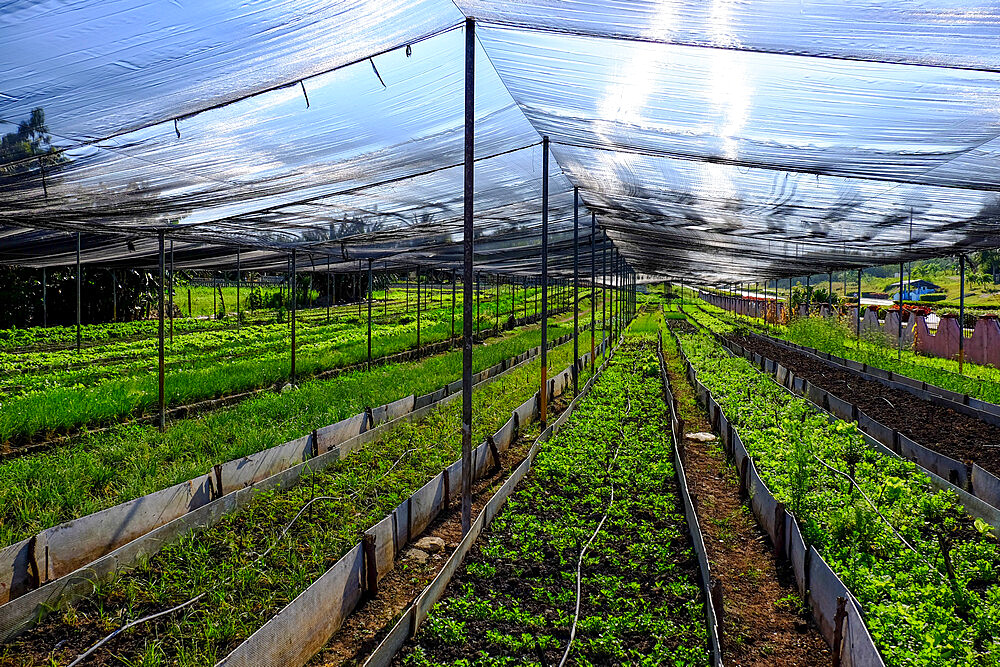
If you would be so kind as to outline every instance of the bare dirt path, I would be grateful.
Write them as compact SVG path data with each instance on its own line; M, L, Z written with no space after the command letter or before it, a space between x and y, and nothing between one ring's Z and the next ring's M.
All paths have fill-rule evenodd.
M694 498L712 570L722 582L724 613L720 626L724 663L736 667L827 666L833 661L831 652L802 607L788 564L776 564L769 538L758 526L752 513L741 499L736 471L726 459L719 440L703 443L687 438L684 444L684 462L688 485ZM664 352L669 380L688 434L713 431L696 400L694 388L687 381L683 365L672 339L664 335Z

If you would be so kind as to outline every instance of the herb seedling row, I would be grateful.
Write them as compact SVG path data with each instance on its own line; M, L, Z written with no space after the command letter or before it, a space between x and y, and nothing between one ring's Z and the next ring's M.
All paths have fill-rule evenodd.
M792 396L742 358L729 357L710 335L678 326L676 332L684 354L738 432L761 477L773 494L797 517L805 541L815 547L861 604L868 628L888 665L998 664L1000 656L1000 551L988 525L968 517L953 493L936 490L915 464L881 454L866 446L855 425L839 421L832 423L805 401ZM872 499L878 513L864 499Z
M443 600L434 608L414 642L401 653L399 664L421 666L463 664L502 665L558 664L576 627L569 653L570 664L705 665L708 661L703 599L671 465L668 416L660 392L659 367L651 340L628 337L564 428L543 445L526 480L475 547ZM578 563L581 567L580 615L576 615Z
M58 641L50 643L53 633L70 638L57 652L57 665L67 662L124 618L135 618L152 610L168 607L207 590L207 596L175 616L165 617L126 638L87 664L117 664L120 659L135 662L165 659L183 664L213 664L326 570L357 540L358 532L372 525L456 456L460 446L460 404L453 403L416 424L407 425L377 445L361 449L352 456L304 479L289 490L261 493L246 510L197 535L192 534L170 546L132 572L105 585L85 601L63 611L6 647L6 659L46 655ZM535 392L538 360L512 371L475 394L474 437L479 440L496 430L510 416L510 410ZM310 498L333 497L330 502L314 503L282 540L274 539ZM550 354L556 367L567 362L573 349L565 345Z

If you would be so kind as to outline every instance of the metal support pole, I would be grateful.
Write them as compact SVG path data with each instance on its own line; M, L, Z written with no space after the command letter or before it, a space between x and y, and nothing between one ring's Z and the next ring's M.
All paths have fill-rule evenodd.
M548 295L548 174L549 141L548 136L543 136L542 163L542 217L541 260L541 334L540 420L542 430L546 429L547 419L547 381L548 307L547 299Z
M806 275L806 280L807 283L806 288L806 316L808 317L810 313L811 307L811 287L810 282L811 276Z
M76 282L76 345L78 354L81 350L82 335L81 328L82 276L81 253L81 233L77 231L76 266L77 271Z
M595 330L596 324L596 265L596 214L592 213L590 246L591 252L590 265L591 263L591 275L590 279L591 291L590 301L591 307L591 355L590 360L592 365L596 364L595 348L596 350L595 340L596 334Z
M472 291L474 248L474 132L475 24L473 19L467 18L465 24L465 101L464 118L465 124L463 205L464 203L463 223L463 375L462 450L462 488L461 515L462 535L467 534L471 527L472 441L472 373L473 351L472 320Z
M173 299L174 279L174 259L173 242L171 239L170 244L170 266L168 300L169 326L169 337L171 348L173 343L174 321L174 303Z
M373 285L372 268L372 258L368 258L368 289L369 293L368 306L367 339L367 366L370 371L372 364L372 306L371 293Z
M960 281L960 303L959 326L960 331L959 344L959 373L963 375L964 367L964 353L965 321L964 317L965 311L964 307L965 289L965 255L959 255Z
M113 322L117 322L117 278L116 269L111 269L112 284L113 306Z
M44 266L42 269L42 291L43 313L43 327L47 327L47 282L46 269Z
M297 281L296 250L293 249L291 255L291 268L290 287L292 308L291 309L291 364L290 371L291 383L294 387L296 376L296 330L297 308Z
M330 256L328 255L327 277L328 289L327 299L328 303L327 310L327 322L329 325L331 318L331 309L333 300L332 283L332 274L330 270Z
M476 332L477 336L481 334L480 313L480 281L481 277L480 272L477 271L475 275L476 312Z
M828 307L832 316L832 277L833 275L831 270L829 276L828 302Z
M898 323L897 356L899 361L901 360L902 338L903 301L904 279L904 264L901 262L899 266L900 274L900 280Z
M857 302L856 333L859 346L860 348L860 332L862 317L862 305L861 301L862 295L861 287L862 275L862 269L858 269L858 274L857 287L858 285Z
M212 319L218 319L217 291L218 285L218 281L217 274L214 270L212 273L212 282L213 304L213 308Z
M418 265L415 270L416 284L416 350L418 358L420 353L421 316L421 297L420 268Z
M602 277L601 290L602 312L602 342L608 338L607 319L607 313L608 265L608 246L606 236L602 241Z
M356 275L356 280L358 299L358 320L360 320L362 315L362 275L361 260L358 260L358 271Z
M578 297L579 279L579 199L578 188L574 185L574 216L573 239L573 283L574 321L572 374L574 395L578 394L578 366L579 350L578 345L579 323L579 301Z
M456 298L456 272L453 268L452 273L452 297L451 320L451 335L450 340L453 341L455 337L455 320Z
M159 235L159 294L158 333L158 422L159 430L163 431L165 427L165 374L164 351L164 308L165 254L164 232L160 230Z
M237 274L236 297L237 330L241 330L241 283L242 279L241 262L241 250L239 246L237 248Z
M499 332L499 316L500 304L501 282L501 278L500 274L496 274L495 281L496 296L495 301L495 332Z

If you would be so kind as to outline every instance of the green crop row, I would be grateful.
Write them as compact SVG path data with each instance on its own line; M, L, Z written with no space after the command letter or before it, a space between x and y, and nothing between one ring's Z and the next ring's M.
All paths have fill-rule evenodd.
M919 355L910 350L899 351L881 334L862 335L860 343L855 336L852 323L846 320L815 317L795 319L786 326L772 327L766 333L791 342L889 371L989 402L1000 403L1000 369L969 363L964 363L963 374L958 374L959 366L956 360ZM753 321L743 317L737 318L726 311L707 304L699 304L708 313L729 325L729 331L737 322L745 326ZM687 307L686 311L694 317L699 317L695 307Z
M882 655L890 666L993 665L1000 663L1000 551L987 523L970 519L953 493L935 490L915 464L879 453L866 445L855 424L839 421L831 423L807 402L791 395L742 358L729 357L709 334L676 329L683 351L736 429L768 488L797 518L806 542L813 545L862 604L865 620Z
M97 664L148 664L213 665L293 599L357 543L359 533L373 525L459 455L461 447L461 401L455 401L418 422L406 425L324 470L308 475L290 489L263 492L243 511L226 517L220 524L172 544L134 570L101 587L95 594L52 615L41 625L0 650L0 659L15 665L47 659L52 665L67 663L124 622L163 610L204 593L197 602L118 637L102 649L103 657L94 658ZM538 357L473 393L473 438L476 443L500 428L516 407L536 392L540 363ZM551 366L559 371L571 361L571 343L550 352ZM294 522L296 515L313 499L322 497ZM538 427L527 425L521 432L531 435Z
M442 601L435 606L413 643L403 651L400 664L421 667L444 665L556 665L565 651L576 614L577 568L582 546L587 545L580 573L580 607L568 663L579 665L706 665L708 661L704 603L697 577L697 566L679 503L670 452L668 417L661 393L658 364L651 339L629 336L564 428L541 448L528 477L472 551Z
M108 378L100 382L91 377L82 382L56 374L39 377L55 386L4 400L0 413L0 442L23 441L84 426L102 425L118 421L125 417L147 414L156 408L158 400L158 377L147 369L139 374ZM190 352L191 361L172 369L165 379L165 399L168 407L259 389L286 381L291 371L287 340L281 340L285 332L270 332L255 354L246 351L257 332L206 333L201 336L236 336L229 354L199 356L197 340ZM296 375L300 378L323 371L357 364L367 358L367 327L329 328L317 327L315 332L306 334L297 346ZM373 330L372 354L375 359L416 347L416 322L408 322ZM450 307L433 310L421 319L421 345L449 339L452 329ZM73 373L87 373L85 369Z
M77 333L76 326L54 326L22 329L0 329L0 351L43 351L47 348L74 347ZM125 339L156 339L158 335L158 319L81 325L81 341L85 344L103 341L110 342ZM412 286L409 290L391 289L388 303L384 302L385 292L374 292L373 316L377 317L384 312L397 318L400 314L399 308L415 312L416 290ZM235 316L221 321L197 317L199 309L195 308L195 317L177 317L172 321L175 334L209 330L224 330L236 327ZM275 310L248 310L244 305L241 309L240 318L245 325L264 325L284 322L288 313L277 314ZM421 291L424 303L433 307L434 302L450 304L450 285L442 293L437 289ZM327 307L299 309L298 320L327 320ZM331 308L332 316L336 318L359 317L357 304L342 304ZM532 302L538 298L539 289L528 289L526 295L522 289L516 289L516 300ZM480 300L484 305L494 299L495 291L484 286L480 290ZM175 297L175 305L186 313L186 298L181 291ZM234 303L236 289L224 288L229 303ZM196 295L199 290L208 290L208 301L211 301L211 291L206 288L195 288ZM505 286L502 298L509 298L509 291ZM212 312L209 305L201 314ZM360 318L367 313L363 310Z
M173 421L163 433L151 426L134 424L114 426L109 431L86 434L64 446L0 462L0 546L14 543L46 528L137 498L203 474L216 464L242 457L293 439L363 411L364 407L385 404L411 394L422 395L452 382L461 376L462 354L460 349L421 360L375 367L369 371L353 371L330 379L304 381L294 393L263 393L237 405L194 418ZM473 348L474 373L541 344L540 326L534 324ZM564 322L551 322L547 337L551 340L573 329Z

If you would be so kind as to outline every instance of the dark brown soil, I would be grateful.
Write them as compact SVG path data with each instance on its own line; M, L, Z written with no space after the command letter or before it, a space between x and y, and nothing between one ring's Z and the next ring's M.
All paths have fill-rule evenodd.
M814 358L761 339L733 334L728 338L743 347L780 363L796 375L840 398L854 404L869 417L922 445L970 465L974 462L993 474L1000 474L1000 428L977 419L919 398L905 391L890 388L876 381L867 380L830 362Z
M738 667L825 666L831 664L832 657L829 649L801 605L788 563L776 564L769 539L757 524L750 510L741 502L738 476L732 466L727 463L719 441L708 443L686 440L684 450L684 462L687 481L694 500L714 576L722 581L724 612L720 628L722 638L724 663ZM674 373L670 366L669 349L665 349L668 363L668 376L687 432L711 432L712 428L696 403L694 390L683 373ZM691 325L682 321L670 321L671 328L692 329Z

